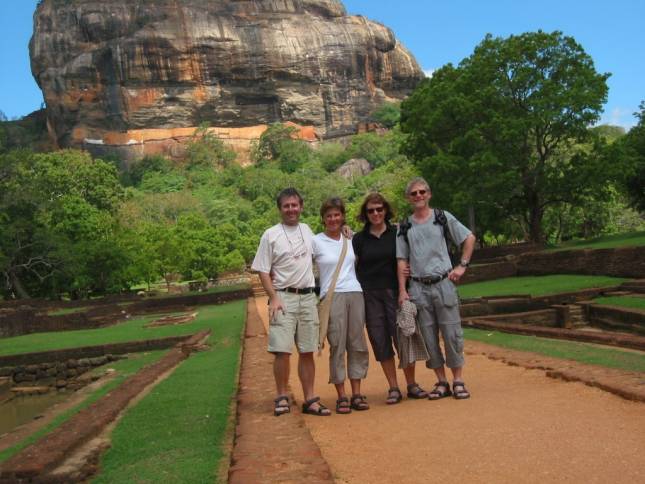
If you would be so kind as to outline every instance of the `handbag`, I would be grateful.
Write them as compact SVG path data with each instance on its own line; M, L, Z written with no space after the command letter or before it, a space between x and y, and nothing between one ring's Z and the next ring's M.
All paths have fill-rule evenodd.
M343 245L339 259L328 290L324 298L318 303L318 311L320 327L319 344L319 351L324 347L324 339L326 339L332 302L335 289L341 266L342 266L347 250L347 240L342 234L341 236L343 240Z

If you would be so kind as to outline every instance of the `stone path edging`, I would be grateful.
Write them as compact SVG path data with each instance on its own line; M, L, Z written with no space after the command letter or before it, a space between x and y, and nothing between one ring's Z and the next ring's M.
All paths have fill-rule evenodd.
M469 340L466 346L466 354L481 354L493 360L499 360L511 366L518 366L528 369L537 369L545 371L547 376L567 381L581 382L589 386L595 387L619 396L626 399L645 403L645 373L614 369L546 356L534 353L506 349L480 342Z
M306 426L302 415L294 403L291 407L291 413L278 417L273 416L272 412L275 389L272 368L273 357L267 352L266 331L257 311L255 299L250 297L247 306L247 318L237 401L237 421L234 444L229 471L229 483L244 484L276 482L334 483L330 469Z
M464 327L476 328L490 330L495 330L510 333L544 337L608 345L645 351L645 336L622 333L617 334L583 331L572 329L545 327L523 324L506 323L489 321L484 318L468 318L463 321Z
M100 434L103 428L112 422L127 405L134 398L161 375L188 357L192 347L196 345L208 335L211 331L201 331L177 346L160 360L142 369L100 400L79 412L55 430L38 441L17 454L0 466L0 483L9 482L48 482L47 474L66 459L71 453L92 438ZM58 475L56 480L62 479Z

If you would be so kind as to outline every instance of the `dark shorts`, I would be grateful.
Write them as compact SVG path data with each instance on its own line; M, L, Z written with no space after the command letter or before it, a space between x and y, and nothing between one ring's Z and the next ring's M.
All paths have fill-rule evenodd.
M376 360L380 362L393 358L395 354L393 346L397 346L396 335L397 301L397 294L395 290L389 289L368 289L363 291L365 303L366 325L369 339L375 355Z

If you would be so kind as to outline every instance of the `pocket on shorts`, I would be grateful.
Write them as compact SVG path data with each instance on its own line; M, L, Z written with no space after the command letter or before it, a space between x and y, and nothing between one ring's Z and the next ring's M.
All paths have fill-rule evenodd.
M422 297L423 293L422 288L420 283L411 282L409 287L408 294L410 298L410 301L414 303L415 305L420 306L422 302L423 298Z
M446 279L440 286L440 290L442 298L443 305L447 307L455 307L458 303L458 295L456 287L453 282Z

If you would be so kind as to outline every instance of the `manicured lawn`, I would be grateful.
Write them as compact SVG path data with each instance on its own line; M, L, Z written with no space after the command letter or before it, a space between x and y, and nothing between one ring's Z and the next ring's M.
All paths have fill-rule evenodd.
M145 324L159 317L154 315L127 320L113 326L97 329L29 334L10 338L0 338L0 355L16 354L28 352L34 352L93 345L159 338L163 337L192 334L204 329L210 328L218 332L223 321L228 321L232 318L244 320L244 315L240 316L241 308L245 307L246 300L239 300L227 304L207 306L200 306L196 309L198 316L191 322L179 325L160 326L151 328L144 328Z
M31 444L58 427L74 415L84 408L90 405L123 383L124 380L135 373L141 368L158 360L168 351L166 350L132 354L126 359L115 361L105 365L116 370L116 376L111 380L88 396L82 403L56 417L51 423L37 431L19 443L0 452L0 462L7 460L21 450ZM101 368L97 368L92 371L99 371Z
M490 296L515 295L526 295L537 296L567 292L590 288L616 286L628 279L605 276L573 275L549 275L547 276L527 276L506 278L489 281L460 285L458 289L461 298L468 298Z
M604 305L617 306L629 308L639 309L645 311L645 296L639 296L636 295L632 296L610 296L600 297L593 300L595 303Z
M509 334L496 331L491 331L468 328L464 328L464 334L466 338L510 349L538 353L546 356L567 359L589 364L593 364L618 369L639 372L645 372L645 353L622 351L618 349L611 349L583 343L556 340L531 336Z
M91 307L85 306L81 307L77 307L65 308L53 310L48 312L47 315L52 316L62 316L62 315L78 313L87 311L87 310L91 309Z
M99 483L129 482L146 483L166 482L187 483L217 482L221 460L225 455L224 441L229 423L231 411L231 404L236 388L242 328L244 320L244 305L234 303L234 310L228 316L219 318L219 324L208 342L212 345L210 350L193 354L124 416L113 431L111 447L102 458L99 475L92 482Z
M645 246L645 232L642 231L636 232L604 236L592 239L569 241L562 244L549 250L561 250L578 249L591 248L596 249L622 247L633 246Z

